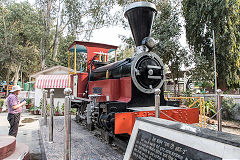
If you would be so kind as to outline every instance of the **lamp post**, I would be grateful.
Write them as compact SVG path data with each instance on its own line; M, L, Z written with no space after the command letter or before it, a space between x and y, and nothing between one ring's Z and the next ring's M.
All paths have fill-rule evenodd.
M215 83L215 91L216 103L217 105L217 82L216 69L216 59L215 46L215 34L213 29L213 45L214 59L214 69Z
M215 100L217 111L217 115L218 127L218 131L222 131L222 116L221 111L222 113L221 108L222 110L221 101L221 97L220 95L221 89L217 89L217 82L216 67L216 60L215 45L215 34L213 29L213 43L214 59L214 67L215 83Z

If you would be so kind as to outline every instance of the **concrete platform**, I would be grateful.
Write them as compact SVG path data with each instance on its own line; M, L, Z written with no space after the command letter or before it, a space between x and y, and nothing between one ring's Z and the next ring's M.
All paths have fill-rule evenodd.
M15 151L9 156L3 159L4 160L19 160L17 159L26 160L30 160L29 147L26 145L22 143L17 143L16 146Z
M41 146L39 138L39 124L38 117L40 117L36 115L32 115L24 109L23 113L21 115L20 123L16 140L17 143L22 143L26 144L29 148L30 152L30 156L31 160L43 160L41 152ZM8 113L4 112L6 113L0 113L0 135L8 135L9 127L9 123L7 119L7 115ZM29 119L33 121L25 122L23 121L29 120Z
M71 128L71 159L74 160L122 160L124 156L120 154L114 150L108 145L103 143L96 137L81 126L75 122L72 117ZM62 116L57 116L59 117L54 117L54 126L53 143L49 143L49 126L43 126L43 121L42 117L39 121L40 121L40 132L45 152L46 158L50 160L55 160L64 159L64 117Z
M11 136L0 136L0 159L3 159L9 156L15 151L16 145L16 141L15 137Z
M29 151L29 147L26 145L22 143L16 143L16 138L12 136L0 136L0 160L15 160L19 159L24 160L29 160L30 158Z

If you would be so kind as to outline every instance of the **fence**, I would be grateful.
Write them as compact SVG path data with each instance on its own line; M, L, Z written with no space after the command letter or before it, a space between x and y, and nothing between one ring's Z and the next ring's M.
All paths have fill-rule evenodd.
M221 94L221 96L223 96L225 98L232 98L236 101L235 102L240 104L240 95L226 94ZM193 96L200 97L204 97L205 101L209 99L210 98L215 99L215 94L196 94Z

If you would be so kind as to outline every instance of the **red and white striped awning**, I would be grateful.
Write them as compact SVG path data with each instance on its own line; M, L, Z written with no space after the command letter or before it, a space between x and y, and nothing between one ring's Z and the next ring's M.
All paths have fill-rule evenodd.
M68 75L41 75L37 78L36 83L36 87L39 88L68 88Z

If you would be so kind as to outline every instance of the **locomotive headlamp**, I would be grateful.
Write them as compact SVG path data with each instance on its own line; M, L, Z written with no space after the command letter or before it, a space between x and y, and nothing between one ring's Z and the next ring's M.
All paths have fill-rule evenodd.
M146 45L149 49L150 50L154 47L156 43L154 39L155 38L149 37L145 37L142 41L142 45Z

